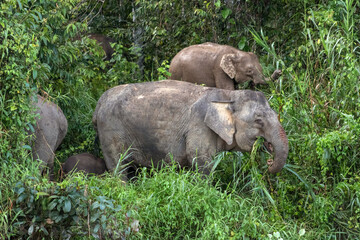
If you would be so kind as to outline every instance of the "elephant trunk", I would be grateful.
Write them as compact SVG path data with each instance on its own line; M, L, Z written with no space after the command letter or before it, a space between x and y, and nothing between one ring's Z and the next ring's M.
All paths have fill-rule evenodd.
M274 129L273 131L268 138L264 137L272 144L274 150L275 158L274 156L274 161L270 164L268 169L270 173L275 173L280 172L283 167L284 167L288 153L289 148L288 147L288 140L285 132L281 125L280 124L272 129Z
M275 81L282 75L282 71L278 69L276 70L272 73L271 77L269 77L265 78L265 82L274 81Z
M282 72L280 69L276 69L271 76L271 80L275 80L274 81L276 80L281 76Z

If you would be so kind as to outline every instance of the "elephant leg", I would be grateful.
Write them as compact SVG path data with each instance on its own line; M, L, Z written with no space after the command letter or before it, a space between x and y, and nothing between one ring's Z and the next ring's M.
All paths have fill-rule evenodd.
M55 153L54 153L56 145L56 139L49 139L41 133L37 135L34 145L35 143L33 154L33 159L36 159L41 161L40 166L40 170L42 174L49 174L49 176L50 180L54 180L54 175L53 171L54 167L54 161Z
M99 137L101 148L103 152L104 159L107 169L111 172L117 171L117 173L121 173L124 181L127 181L128 166L132 159L132 157L121 156L128 150L128 146L123 143L125 142L120 139L122 139L121 135L114 131L113 131L111 135L106 133L104 134L100 134ZM134 154L129 150L127 154Z
M235 85L234 80L229 77L223 72L221 71L222 72L218 72L214 73L215 80L215 84L217 88L229 90L235 90Z

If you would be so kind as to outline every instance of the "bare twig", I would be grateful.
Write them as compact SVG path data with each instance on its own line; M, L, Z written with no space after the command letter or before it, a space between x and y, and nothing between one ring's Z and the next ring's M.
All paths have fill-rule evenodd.
M89 22L90 24L92 21L101 11L105 2L105 0L103 0L102 3L102 4L99 10L93 17ZM98 0L100 1L102 0Z

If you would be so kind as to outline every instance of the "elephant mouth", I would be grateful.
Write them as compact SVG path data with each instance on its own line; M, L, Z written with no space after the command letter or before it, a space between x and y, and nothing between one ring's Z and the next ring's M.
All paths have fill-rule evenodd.
M266 141L263 144L263 145L268 153L272 155L273 158L274 152L274 149L271 143ZM270 157L267 161L267 164L269 167L273 165L274 161L272 157L271 159Z
M266 150L271 154L273 154L274 150L274 149L271 143L266 141L263 143L263 144Z

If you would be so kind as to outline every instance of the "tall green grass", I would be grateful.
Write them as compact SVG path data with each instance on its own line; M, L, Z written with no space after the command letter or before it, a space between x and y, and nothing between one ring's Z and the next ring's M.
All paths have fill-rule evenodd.
M313 228L327 229L326 237L336 239L358 239L360 234L359 215L360 203L357 197L360 191L356 182L360 173L359 150L360 146L358 141L360 121L359 88L360 71L358 42L360 37L353 31L356 27L354 19L358 2L350 0L343 1L330 1L328 5L312 5L311 9L305 5L302 24L302 38L298 45L292 50L288 56L279 56L273 44L268 44L263 33L253 32L254 39L268 54L267 58L282 65L283 69L283 74L279 82L274 83L272 90L266 92L274 109L278 111L290 143L290 149L288 161L291 165L287 165L273 186L276 190L273 196L280 212L283 217L297 219L308 224Z
M234 192L223 191L212 176L205 177L196 171L180 169L175 165L164 167L160 170L142 168L136 181L124 185L120 177L110 176L103 179L93 178L88 182L89 186L98 186L106 196L113 198L127 213L129 209L132 221L139 220L139 232L132 235L130 239L254 239L268 239L268 235L278 231L281 236L293 239L300 239L299 231L306 228L305 224L298 225L292 221L285 221L277 216L276 220L270 216L277 213L272 211L261 196L245 195ZM307 239L316 239L317 233L312 237L313 232L310 228L308 233L306 229L304 235L310 237Z

